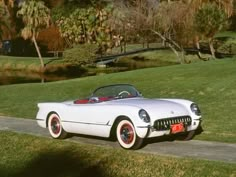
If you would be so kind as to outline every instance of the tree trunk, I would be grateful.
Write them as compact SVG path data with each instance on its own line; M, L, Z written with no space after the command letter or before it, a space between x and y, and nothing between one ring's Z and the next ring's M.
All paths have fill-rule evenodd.
M34 35L33 35L32 39L36 49L41 65L41 68L44 69L44 64L40 51L38 46Z
M199 59L205 61L210 60L208 58L204 58L201 53L200 50L199 37L197 36L195 36L195 41L194 42L198 51L197 50L197 55Z
M196 47L198 50L198 54L200 58L202 58L201 54L200 49L199 39L197 35L195 38L195 43Z
M126 29L124 25L123 24L124 37L124 46L123 50L125 54L126 52L126 44L127 40L126 42L127 38L126 33Z
M215 50L213 44L213 39L209 39L209 45L211 53L211 54L214 60L216 58L215 55Z
M148 35L146 39L147 45L148 50L150 48L149 41Z

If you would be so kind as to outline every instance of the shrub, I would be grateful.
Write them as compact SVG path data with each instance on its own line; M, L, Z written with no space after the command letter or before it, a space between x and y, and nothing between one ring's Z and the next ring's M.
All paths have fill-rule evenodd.
M96 56L96 54L98 47L96 44L79 44L81 45L76 45L76 46L70 49L65 50L64 54L64 58L65 62L71 63L79 65L87 64L93 62L95 60Z

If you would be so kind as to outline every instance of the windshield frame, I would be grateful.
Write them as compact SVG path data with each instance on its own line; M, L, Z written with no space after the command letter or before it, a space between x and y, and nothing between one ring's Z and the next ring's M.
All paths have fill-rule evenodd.
M114 84L112 85L108 85L100 87L96 89L95 89L90 98L99 97L97 98L105 97L113 99L123 99L127 98L142 97L141 93L132 85L130 84ZM111 94L105 94L109 92L110 90ZM123 91L123 95L122 93Z

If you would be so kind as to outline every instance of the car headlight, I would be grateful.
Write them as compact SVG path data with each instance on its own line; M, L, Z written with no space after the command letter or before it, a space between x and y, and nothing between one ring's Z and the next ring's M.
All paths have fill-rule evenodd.
M141 109L139 112L139 116L141 119L142 120L146 123L150 122L150 118L148 114L145 110Z
M201 114L201 112L197 104L193 103L192 105L191 103L191 107L190 105L191 110L195 115L200 116Z

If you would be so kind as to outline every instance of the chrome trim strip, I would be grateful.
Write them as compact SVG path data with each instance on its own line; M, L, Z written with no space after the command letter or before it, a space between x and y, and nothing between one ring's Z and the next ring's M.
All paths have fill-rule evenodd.
M203 118L200 118L196 119L192 119L194 120L201 121L202 119Z
M83 124L91 125L95 125L108 126L112 126L107 124L91 123L82 122L68 121L63 121L61 122L70 123Z

